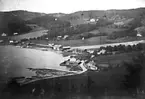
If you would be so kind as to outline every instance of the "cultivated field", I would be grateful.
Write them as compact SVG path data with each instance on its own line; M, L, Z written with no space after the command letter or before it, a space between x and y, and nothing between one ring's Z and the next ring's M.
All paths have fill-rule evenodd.
M9 37L14 40L19 40L27 38L27 39L32 38L36 38L41 36L47 34L48 30L46 30L42 29L42 30L33 31L25 34L15 36Z
M94 60L99 64L107 63L108 65L108 63L113 64L117 64L123 61L130 61L132 58L133 57L137 55L139 53L137 52L132 52L128 53L124 53L113 55L106 55L102 56L104 55L96 57Z
M101 43L101 44L107 43L106 42L106 36L102 36L101 38L101 42L100 41L100 37L94 37L87 39L83 40L79 39L81 40L72 40L58 41L49 41L52 43L60 44L66 46L76 46L89 45L97 45Z
M105 27L99 27L99 29L98 29L101 33L105 33L110 34L114 32L122 31L126 29L113 28Z

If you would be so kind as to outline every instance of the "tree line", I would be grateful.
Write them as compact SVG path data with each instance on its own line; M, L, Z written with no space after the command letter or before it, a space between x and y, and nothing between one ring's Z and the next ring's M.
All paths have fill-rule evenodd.
M119 44L121 45L110 46L102 47L101 47L97 50L94 51L94 55L97 55L98 51L101 51L102 49L106 50L105 54L107 54L107 52L111 53L112 55L112 52L118 52L122 53L136 51L143 51L145 48L145 44L141 43L139 43L135 45L127 45L127 46Z

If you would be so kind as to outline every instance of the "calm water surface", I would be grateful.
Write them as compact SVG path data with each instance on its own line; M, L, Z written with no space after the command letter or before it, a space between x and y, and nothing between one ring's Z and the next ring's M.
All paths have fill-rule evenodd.
M44 68L53 69L64 70L68 70L64 67L59 66L59 65L64 59L62 55L54 52L48 51L42 51L33 49L29 49L19 48L12 46L0 46L0 74L1 78L6 77L10 77L27 76L31 76L35 75L35 74L27 69L28 68Z
M29 49L19 48L12 46L0 46L0 81L6 80L10 77L28 76L33 76L36 74L26 69L29 68L43 68L54 69L63 70L67 70L67 68L59 66L59 65L64 59L64 57L60 54L54 52L48 51L42 51L33 49ZM45 95L43 99L106 99L106 96L105 98L103 93L102 95L104 96L96 96L97 92L93 92L93 94L89 93L80 93L82 94L72 93L60 93L62 92L55 94L57 93L50 92ZM35 97L31 97L28 95L20 95L12 96L14 95L1 94L0 92L0 99L12 99L13 96L13 99L40 99L40 98ZM133 99L135 98L127 97L115 97L109 99ZM1 85L0 87L2 87ZM29 91L31 91L30 89Z

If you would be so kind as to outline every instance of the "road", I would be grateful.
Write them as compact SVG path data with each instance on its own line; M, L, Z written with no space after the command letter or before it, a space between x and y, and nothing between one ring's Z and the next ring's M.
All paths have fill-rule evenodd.
M94 49L102 47L110 46L121 45L119 44L127 46L128 45L135 45L139 43L145 43L145 40L141 40L139 41L133 41L129 42L115 43L107 44L97 45L93 45L85 46L71 47L71 49Z

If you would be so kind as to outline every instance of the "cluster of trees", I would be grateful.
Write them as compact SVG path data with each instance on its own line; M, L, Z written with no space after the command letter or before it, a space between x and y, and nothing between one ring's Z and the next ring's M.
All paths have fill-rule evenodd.
M143 24L141 23L142 17L139 16L139 17L134 18L134 20L130 22L129 22L128 26L130 26L127 28L132 29L136 29L134 28L139 27Z
M0 21L0 33L5 33L9 36L12 36L14 32L15 33L16 32L20 34L25 33L30 31L32 29L30 27L26 25L25 21L16 16L4 14L3 16L0 16L0 19L3 19L1 20Z
M136 89L140 89L141 90L145 88L144 86L144 82L145 78L144 79L145 70L145 66L144 68L145 62L145 54L141 53L138 53L138 55L133 57L130 61L128 61L116 64L116 67L114 67L106 72L100 73L101 72L94 74L96 73L92 73L93 76L92 77L90 73L89 76L89 80L90 84L89 86L91 92L94 89L96 93L96 89L97 90L99 91L103 89L103 88L109 90L109 91L111 90L115 91L114 90L128 91L128 93L132 93L131 94L135 92L136 94ZM96 80L95 77L100 79L98 79ZM107 78L109 79L104 79L104 77Z
M121 45L121 44L117 46L110 46L104 47L100 47L98 51L96 50L95 49L94 53L96 56L99 50L100 52L102 49L106 50L106 54L105 52L106 55L109 51L109 53L116 52L122 53L126 52L139 51L143 51L145 48L145 44L141 43L134 45L127 45L129 46Z
M85 32L88 32L93 30L96 29L96 25L94 24L81 24L83 25L72 26L61 28L50 29L50 32L49 30L48 35L45 35L41 37L43 38L47 38L51 39L55 38L60 35L60 36L69 35L69 37L76 35L81 34ZM85 37L90 37L93 35L90 36L90 34L86 34ZM80 35L80 37L82 36L84 35Z
M110 21L107 19L100 18L98 22L95 24L98 26L107 26L113 24L113 21Z
M112 33L107 36L108 39L114 39L112 40L119 38L130 36L131 37L136 37L136 31L135 31L131 29L127 30L121 31L116 31Z
M40 26L47 28L49 30L48 35L44 35L44 36L38 38L44 39L47 38L52 39L58 37L56 36L60 36L69 35L70 36L83 33L86 32L92 31L92 30L96 29L96 24L83 24L75 26L71 26L71 23L67 21L63 21L58 18L57 18L50 16L41 16L43 17L38 17L31 20L27 21L27 23L32 24L38 24Z
M33 18L35 19L29 20L26 22L29 24L36 24L40 26L44 27L48 29L62 28L69 27L70 26L70 22L64 21L62 21L54 17L47 15L45 16L39 17Z
M116 31L112 33L109 35L108 34L108 39L115 39L128 36L133 37L137 36L136 35L136 31L133 30L136 28L142 26L141 19L137 17L138 18L134 18L131 22L124 24L126 25L119 26L119 28L123 28L126 30L122 31Z
M139 53L138 56L134 57L133 58L131 62L130 63L124 62L123 65L126 69L127 71L127 75L123 76L125 77L124 84L125 88L126 88L130 91L134 89L134 90L139 89L144 90L143 85L144 87L144 72L145 68L144 66L145 64L144 59L145 61L145 57L144 53Z

